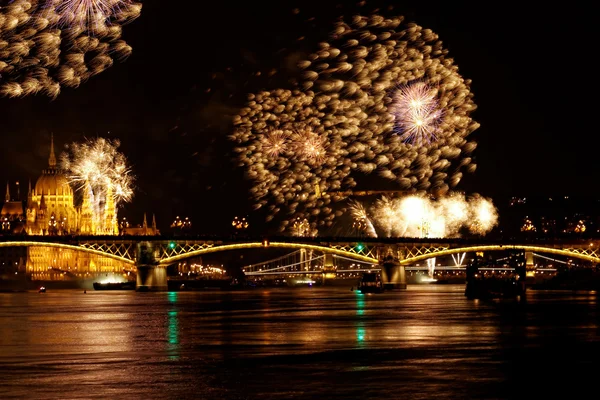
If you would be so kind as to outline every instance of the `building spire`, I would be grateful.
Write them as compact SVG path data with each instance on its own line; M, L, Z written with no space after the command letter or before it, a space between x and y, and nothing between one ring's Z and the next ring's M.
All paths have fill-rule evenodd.
M6 192L5 201L8 202L10 201L9 183L7 180Z
M143 223L142 227L145 229L147 228L147 224L146 213L144 213L143 219Z
M33 196L31 184L31 179L29 179L29 184L27 200L27 207L31 209L33 206Z
M153 233L156 233L156 225L155 214L153 214L152 219L152 225Z
M53 133L51 133L50 155L49 158L49 167L51 168L55 168L56 166L56 160L54 148L53 137Z

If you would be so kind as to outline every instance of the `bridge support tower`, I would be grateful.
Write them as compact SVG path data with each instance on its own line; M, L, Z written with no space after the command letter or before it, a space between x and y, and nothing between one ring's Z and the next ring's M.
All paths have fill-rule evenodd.
M308 250L304 248L303 248L301 249L300 250L300 270L304 270L307 271L309 270L311 266L312 256L312 250Z
M168 291L167 278L167 274L166 267L160 265L156 260L156 256L157 252L151 242L141 242L137 244L136 260L137 272L136 291L142 292L157 291Z
M466 269L466 275L465 296L468 298L477 298L478 295L477 290L476 274L477 275L479 271L479 256L476 252L472 261L467 264Z
M533 252L529 251L525 251L525 280L527 283L532 282L535 280L535 270L536 268L534 260L534 256Z
M324 254L323 268L322 279L322 284L326 286L326 279L329 277L335 278L336 268L336 264L335 266L333 255L328 253Z
M390 248L387 253L380 261L382 282L386 290L395 289L407 289L405 266L400 264L400 261L404 259L404 254L402 250L398 250L396 255L393 254Z
M517 252L514 256L509 259L509 265L513 266L515 270L515 274L518 275L517 284L520 289L522 294L524 294L526 290L527 265L530 261L533 265L533 254L530 252L526 252Z

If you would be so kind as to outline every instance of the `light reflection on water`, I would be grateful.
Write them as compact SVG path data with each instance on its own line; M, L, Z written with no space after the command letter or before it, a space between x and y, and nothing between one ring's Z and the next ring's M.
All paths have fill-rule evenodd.
M167 339L167 353L170 355L168 359L175 360L179 359L179 334L178 317L178 313L177 309L172 309L168 311ZM168 298L172 305L176 307L177 304L178 294L177 292L168 292Z
M364 300L365 295L356 291L356 316L357 316L355 324L356 326L356 330L357 346L364 349L365 343L364 344L366 334L364 321L363 317L365 313L365 298Z
M539 397L570 389L585 392L595 381L596 355L600 353L600 324L596 292L527 292L526 301L474 301L465 299L462 285L413 285L406 291L366 295L340 288L273 289L227 292L179 292L161 293L60 291L0 294L0 398L194 398L229 399L334 398L391 398L428 399L485 398L506 399L529 395Z

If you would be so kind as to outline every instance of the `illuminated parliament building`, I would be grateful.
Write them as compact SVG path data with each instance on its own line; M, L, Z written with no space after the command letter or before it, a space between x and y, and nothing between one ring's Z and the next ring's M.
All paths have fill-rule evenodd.
M86 186L80 205L76 205L74 191L63 172L57 166L53 140L51 139L48 166L37 180L33 188L30 181L26 203L22 201L18 192L16 200L11 198L10 188L7 184L5 201L0 216L2 223L2 234L16 235L25 237L29 235L106 235L135 234L149 235L158 234L154 220L151 228L146 226L146 218L142 228L133 228L119 229L116 205L110 192L106 195L107 200L99 212L94 213L90 200L91 188ZM105 274L124 274L125 264L110 258L68 249L32 246L27 248L23 247L11 247L0 249L0 275L17 272L26 273L31 280L59 280L92 278Z

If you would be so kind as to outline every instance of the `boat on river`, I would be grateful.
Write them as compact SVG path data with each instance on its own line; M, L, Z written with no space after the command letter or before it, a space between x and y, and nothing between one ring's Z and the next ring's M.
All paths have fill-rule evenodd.
M362 277L358 284L357 290L361 291L361 293L383 293L384 289L380 274L376 272L365 272Z

